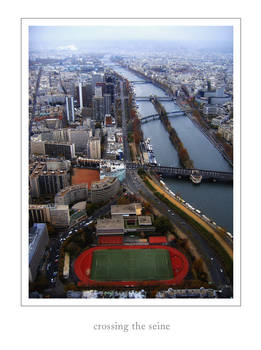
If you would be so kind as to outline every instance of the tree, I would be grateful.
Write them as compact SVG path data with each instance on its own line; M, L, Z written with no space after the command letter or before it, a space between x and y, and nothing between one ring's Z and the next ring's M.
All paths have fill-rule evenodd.
M165 217L163 216L158 216L154 221L154 225L156 229L156 232L167 233L165 232L171 231L172 227L172 225L170 221Z

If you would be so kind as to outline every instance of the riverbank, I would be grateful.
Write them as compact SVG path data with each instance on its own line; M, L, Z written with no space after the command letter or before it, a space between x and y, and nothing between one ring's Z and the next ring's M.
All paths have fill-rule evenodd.
M193 162L190 158L190 157L186 148L184 148L183 144L178 135L176 131L171 125L170 123L165 109L155 97L151 101L154 106L159 114L161 122L162 122L169 134L169 137L172 143L176 150L177 150L180 162L185 168L190 169L194 168L194 166Z
M183 108L180 104L177 98L177 105L178 105L180 109L184 111L186 115L193 123L207 138L220 153L227 162L233 167L233 160L227 153L224 148L224 143L220 140L215 137L215 139L208 131L208 129L202 126L197 119L190 115L190 113ZM123 68L127 69L131 72L144 79L145 81L150 82L156 86L162 89L165 93L171 97L175 97L174 92L168 85L161 83L154 78L146 76L143 72L138 71L128 66L121 63L120 64ZM193 112L192 110L191 113Z
M169 178L163 178L168 187L196 208L203 212L213 221L219 224L233 234L233 186L224 184L220 184L204 183L199 186L193 185L190 181L186 181ZM232 170L230 166L212 143L192 120L185 117L169 118L170 122L174 126L193 160L195 167L199 169L205 169L223 171L227 172ZM159 119L148 123L141 125L145 138L150 138L157 161L162 166L169 166L180 167L180 164L177 152L175 151L164 126ZM145 80L145 84L133 83L132 86L137 96L150 96L154 95L161 96L167 96L164 92L153 83L147 85ZM142 117L156 113L154 106L149 102L137 102L139 107L137 110ZM143 80L127 69L117 66L116 68L121 76L130 81L139 81ZM168 112L176 109L173 103L161 103Z
M219 256L230 279L232 282L233 276L233 251L223 239L219 235L215 230L202 219L194 213L180 203L171 196L151 179L146 176L144 182L148 185L161 200L165 201L170 207L187 220L188 220L199 233L201 235L207 240L209 245L214 249Z

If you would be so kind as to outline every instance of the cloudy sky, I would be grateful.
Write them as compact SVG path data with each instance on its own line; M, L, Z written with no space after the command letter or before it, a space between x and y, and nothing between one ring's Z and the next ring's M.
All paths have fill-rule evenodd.
M233 28L229 26L145 26L29 26L29 41L31 49L38 48L49 48L53 49L70 45L72 50L94 42L98 43L104 41L110 42L111 41L136 41L143 40L168 41L183 43L199 43L212 46L221 46L232 47L233 39Z

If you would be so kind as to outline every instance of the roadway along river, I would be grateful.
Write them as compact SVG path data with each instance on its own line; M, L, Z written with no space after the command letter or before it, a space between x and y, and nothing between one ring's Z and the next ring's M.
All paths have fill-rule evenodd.
M188 202L194 207L200 210L206 215L228 231L233 233L233 187L231 184L209 183L203 183L196 185L189 181L165 178L164 181L169 188L175 193L179 194L184 200ZM196 126L185 116L169 117L172 125L176 130L184 145L187 149L194 164L195 168L222 171L232 171L231 167L217 150ZM181 167L180 165L177 153L170 141L168 135L160 120L155 120L142 125L142 129L144 134L144 138L150 138L157 161L160 165ZM166 96L166 93L161 89L150 83L149 84L144 82L144 84L134 84L136 96L149 96L152 94L159 96ZM126 69L111 65L111 67L125 78L135 81L141 81L141 78ZM139 111L142 116L149 115L155 113L154 106L149 102L137 102L139 106ZM179 110L179 107L173 102L162 102L167 111Z

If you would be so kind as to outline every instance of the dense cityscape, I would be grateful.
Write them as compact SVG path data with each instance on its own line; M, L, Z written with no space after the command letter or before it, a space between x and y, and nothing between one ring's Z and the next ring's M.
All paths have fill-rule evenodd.
M167 44L161 46L152 41L147 44L137 43L131 51L132 43L107 44L97 49L77 48L73 43L50 48L30 47L29 58L29 298L159 298L233 298L233 52L227 48L223 50Z

